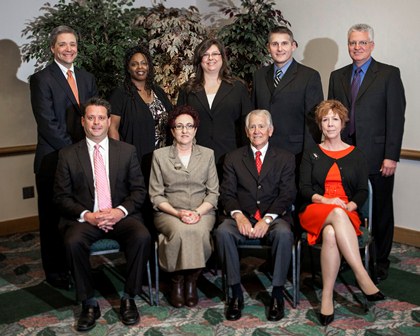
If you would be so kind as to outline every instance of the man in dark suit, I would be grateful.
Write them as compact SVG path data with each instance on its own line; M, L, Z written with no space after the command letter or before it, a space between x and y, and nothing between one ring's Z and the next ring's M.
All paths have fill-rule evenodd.
M243 294L240 282L240 262L237 247L240 242L244 242L248 239L262 239L267 244L272 246L271 251L274 268L272 281L273 289L268 315L269 321L279 321L284 315L284 309L283 288L287 275L290 263L293 240L291 209L296 196L295 177L295 158L291 153L273 146L268 140L273 133L273 126L270 113L266 110L254 110L246 116L246 132L251 144L233 151L227 155L224 166L224 178L221 187L221 202L228 217L222 223L215 232L216 248L222 264L226 266L227 281L232 293L226 312L226 319L231 320L236 320L240 318L244 302Z
M83 70L74 67L73 63L77 55L77 36L74 30L66 26L59 26L52 31L50 37L50 47L55 60L44 69L31 76L30 81L31 100L33 112L37 123L38 137L34 166L38 196L38 211L40 227L40 238L42 262L47 282L55 287L68 289L70 285L68 267L65 261L64 247L58 231L58 222L59 216L53 203L53 184L58 154L58 150L77 141L81 140L84 136L83 128L80 123L81 111L80 103L84 103L88 99L97 94L97 88L93 75ZM72 90L67 78L69 77L68 70L75 85L75 94Z
M107 134L110 124L110 104L105 100L93 97L87 102L82 122L87 138L60 151L54 187L55 197L61 216L59 227L63 235L68 262L75 280L77 300L82 301L82 311L77 323L77 330L84 331L92 329L100 315L100 310L94 295L94 290L89 259L91 245L97 240L108 237L117 240L123 248L127 261L127 277L120 309L122 323L130 325L139 322L139 314L133 298L141 293L143 272L148 259L151 245L151 237L142 220L140 210L146 196L146 191L135 147L129 144L108 138ZM102 179L98 169L102 165ZM97 156L102 156L98 163ZM107 204L103 205L104 198Z
M296 155L298 159L304 148L311 146L320 140L320 133L314 122L313 116L315 108L323 99L322 85L319 73L313 69L296 62L293 58L293 53L297 47L297 43L294 39L293 34L287 27L279 26L271 30L268 37L267 48L273 60L273 64L264 67L256 71L253 78L253 86L252 99L255 108L269 110L273 118L274 132L270 140L271 144L287 150Z
M373 189L373 233L375 240L377 267L377 281L386 279L390 262L388 258L392 247L394 224L392 192L393 194L394 176L401 149L405 117L404 118L406 103L404 89L398 68L378 62L370 56L375 46L373 28L365 24L358 24L351 27L348 32L348 52L354 63L332 72L330 77L328 98L340 100L350 110L350 120L342 135L343 140L358 147L364 152L369 164L369 176Z

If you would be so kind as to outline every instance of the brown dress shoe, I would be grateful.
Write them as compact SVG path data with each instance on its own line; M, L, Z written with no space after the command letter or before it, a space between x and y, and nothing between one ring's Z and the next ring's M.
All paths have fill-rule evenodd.
M170 295L170 301L173 306L177 308L184 306L184 276L182 273L178 272L173 272L171 277L172 287Z
M202 270L200 269L192 269L194 270L189 270L186 272L185 279L185 286L184 290L185 298L185 305L189 307L193 307L197 305L198 301L198 296L196 284L197 280L200 275Z

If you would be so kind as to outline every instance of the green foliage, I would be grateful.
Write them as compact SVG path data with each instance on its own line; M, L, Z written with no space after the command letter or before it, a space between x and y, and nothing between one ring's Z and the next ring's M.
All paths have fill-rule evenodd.
M53 6L46 2L40 10L45 13L29 22L23 31L21 36L27 36L29 42L23 45L22 50L24 60L28 61L32 59L36 59L36 70L42 69L47 62L53 60L49 44L49 35L53 28L60 25L68 25L78 33L78 56L75 63L93 74L96 78L100 94L107 97L111 89L119 84L123 77L123 60L126 48L145 40L146 34L145 30L141 27L133 24L135 16L139 15L140 10L131 8L133 4L133 0L75 0L66 4L66 0L59 0L57 4Z
M275 1L271 0L241 0L241 8L232 7L226 2L226 7L222 7L219 11L234 21L226 25L219 30L218 37L223 43L227 49L228 57L233 74L243 79L250 84L252 81L252 76L255 71L262 66L270 62L270 57L267 51L267 39L269 31L274 27L280 25L291 25L288 21L284 19L280 10L274 9Z
M148 33L149 46L155 65L155 81L160 84L168 95L175 101L178 92L181 85L186 82L194 71L192 63L195 48L206 36L207 31L201 22L202 18L197 8L192 6L187 9L183 8L166 8L161 4L153 7L144 15L138 15L136 21L136 25L144 27Z

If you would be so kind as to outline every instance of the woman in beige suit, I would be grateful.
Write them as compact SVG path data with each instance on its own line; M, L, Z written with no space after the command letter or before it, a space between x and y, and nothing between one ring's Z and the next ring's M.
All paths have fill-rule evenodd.
M188 306L192 307L196 305L198 301L196 282L212 251L212 246L210 233L215 223L215 210L219 194L218 187L219 186L213 150L195 144L195 136L199 123L198 113L190 106L183 105L176 108L170 115L168 120L174 140L173 145L154 150L149 190L150 198L155 210L154 223L159 233L159 262L162 269L171 273L172 287L170 298L171 304L176 307Z

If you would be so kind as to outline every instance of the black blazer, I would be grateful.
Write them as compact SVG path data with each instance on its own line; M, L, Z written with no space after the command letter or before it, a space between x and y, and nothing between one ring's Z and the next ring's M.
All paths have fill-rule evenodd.
M265 66L254 73L252 98L255 109L266 109L271 113L274 126L274 132L270 140L271 144L287 150L295 155L301 153L304 148L309 148L320 141L320 133L318 128L314 122L314 111L316 107L323 99L322 85L319 73L313 69L305 66L293 60L276 89L274 86L274 65Z
M344 190L349 200L355 202L359 209L364 203L368 195L368 171L366 159L363 154L358 148L354 148L348 155L340 159L336 160L328 156L317 145L310 149L305 150L300 167L300 174L299 189L301 196L302 204L299 212L304 211L307 206L312 203L312 196L315 194L324 195L325 191L325 182L327 174L334 163L338 164Z
M88 151L86 140L82 141L62 149L59 153L59 159L56 173L54 189L54 200L58 206L62 217L60 223L70 222L79 218L81 213L86 210L93 211L95 193L92 166ZM146 191L135 147L129 144L111 139L109 139L109 176L111 192L112 208L121 205L127 210L129 215L133 215L140 216L140 209L146 197Z
M368 161L370 174L378 174L384 159L399 160L403 136L405 117L404 118L406 103L404 89L398 68L378 62L372 59L358 93L355 108L356 146L363 151ZM328 98L340 100L350 111L351 98L350 93L350 85L352 69L351 64L331 73L329 84ZM344 141L348 132L347 128L342 132Z
M224 168L223 182L221 186L221 200L223 207L227 214L234 210L241 210L249 219L253 216L258 208L262 215L269 213L277 214L281 217L289 214L296 195L295 174L295 157L290 153L286 151L275 147L269 144L260 175L258 175L253 154L249 145L240 148L228 154L225 159Z
M186 92L185 88L181 89L178 98L177 105L189 105L195 108L199 114L200 120L200 125L197 130L196 137L198 144L213 149L215 153L216 163L221 164L225 154L243 145L245 140L244 129L244 118L252 109L252 105L246 88L244 84L238 80L230 84L223 80L216 94L211 109L204 90L197 92Z
M33 111L37 124L38 136L38 140L35 157L34 168L35 173L38 173L44 156L75 142L79 141L84 138L84 132L81 123L81 118L82 112L80 107L77 103L66 78L56 63L53 62L44 69L32 75L30 79L31 102ZM75 75L79 94L79 98L81 105L90 98L97 95L97 88L94 76L84 70L75 67Z

